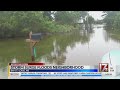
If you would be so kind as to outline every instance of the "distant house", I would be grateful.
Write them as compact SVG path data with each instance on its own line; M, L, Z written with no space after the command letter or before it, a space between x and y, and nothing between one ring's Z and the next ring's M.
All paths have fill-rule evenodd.
M82 19L78 21L79 24L83 24L83 19Z
M84 22L83 23L83 18L79 18L81 19L77 21L77 24L83 24Z

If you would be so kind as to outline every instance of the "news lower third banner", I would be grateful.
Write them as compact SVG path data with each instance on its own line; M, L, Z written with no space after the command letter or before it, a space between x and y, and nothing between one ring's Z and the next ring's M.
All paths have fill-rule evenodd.
M41 79L43 78L48 79L57 78L61 79L62 78L81 78L86 77L101 78L103 75L104 72L104 76L107 72L107 76L109 71L109 65L107 64L101 64L94 66L77 65L51 65L53 66L49 65L45 65L44 63L9 63L8 68L8 78L10 79L29 78L33 79L31 78L41 78ZM109 75L112 75L111 72Z

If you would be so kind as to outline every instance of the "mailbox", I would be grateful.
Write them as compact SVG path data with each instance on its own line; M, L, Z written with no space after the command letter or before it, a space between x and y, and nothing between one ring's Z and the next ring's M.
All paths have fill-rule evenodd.
M31 37L32 40L38 40L42 39L42 34L40 33L36 33L38 34L32 34Z

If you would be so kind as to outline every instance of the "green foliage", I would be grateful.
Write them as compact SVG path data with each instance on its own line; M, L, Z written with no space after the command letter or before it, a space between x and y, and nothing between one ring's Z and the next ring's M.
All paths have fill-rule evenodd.
M80 11L0 11L0 38L11 38L27 36L30 31L33 31L34 33L39 32L68 32L73 30L74 29L73 25L78 21L79 21L80 17L84 17L86 14L86 12Z
M44 17L48 17L49 20L52 20L53 19L51 15L53 13L50 11L44 11L43 14Z
M79 20L80 18L80 12L76 11L59 11L55 13L55 21L61 24L69 24L69 25L73 24Z
M106 13L106 17L104 19L105 24L106 22L106 27L105 25L106 30L110 33L110 35L113 39L117 39L120 40L120 11L106 11L108 12L104 12Z
M92 16L88 16L88 22L89 24L93 24L94 22L94 18Z
M78 11L80 12L80 16L83 18L85 18L85 15L86 17L88 13L86 12L88 11Z
M108 27L114 28L115 27L116 29L116 24L117 26L120 22L119 20L118 22L120 15L119 14L120 12L118 11L108 11L104 12L106 13L106 18L105 16L104 21Z
M43 20L42 13L40 12L20 11L8 11L10 12L6 11L1 11L0 14L0 32L4 32L2 33L0 33L0 37L2 38L3 37L10 37L23 36L27 33L31 31L32 30L37 31L43 26L40 26L40 22Z

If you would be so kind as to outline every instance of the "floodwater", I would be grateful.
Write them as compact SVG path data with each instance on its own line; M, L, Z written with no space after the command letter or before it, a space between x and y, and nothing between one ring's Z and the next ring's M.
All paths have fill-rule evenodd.
M51 35L43 38L40 42L36 44L36 52L37 54L35 58L35 62L42 62L46 64L47 65L98 65L101 61L102 57L108 52L111 50L118 49L120 48L120 41L116 39L111 37L109 33L105 31L103 25L94 25L93 29L89 31L82 29L77 31L64 34L63 33L54 35ZM31 62L30 49L29 43L24 41L26 40L24 39L16 39L12 40L11 39L7 40L1 40L0 43L0 78L7 78L7 69L8 63L12 62L13 63L20 62L24 63L22 62L28 63L26 62Z

